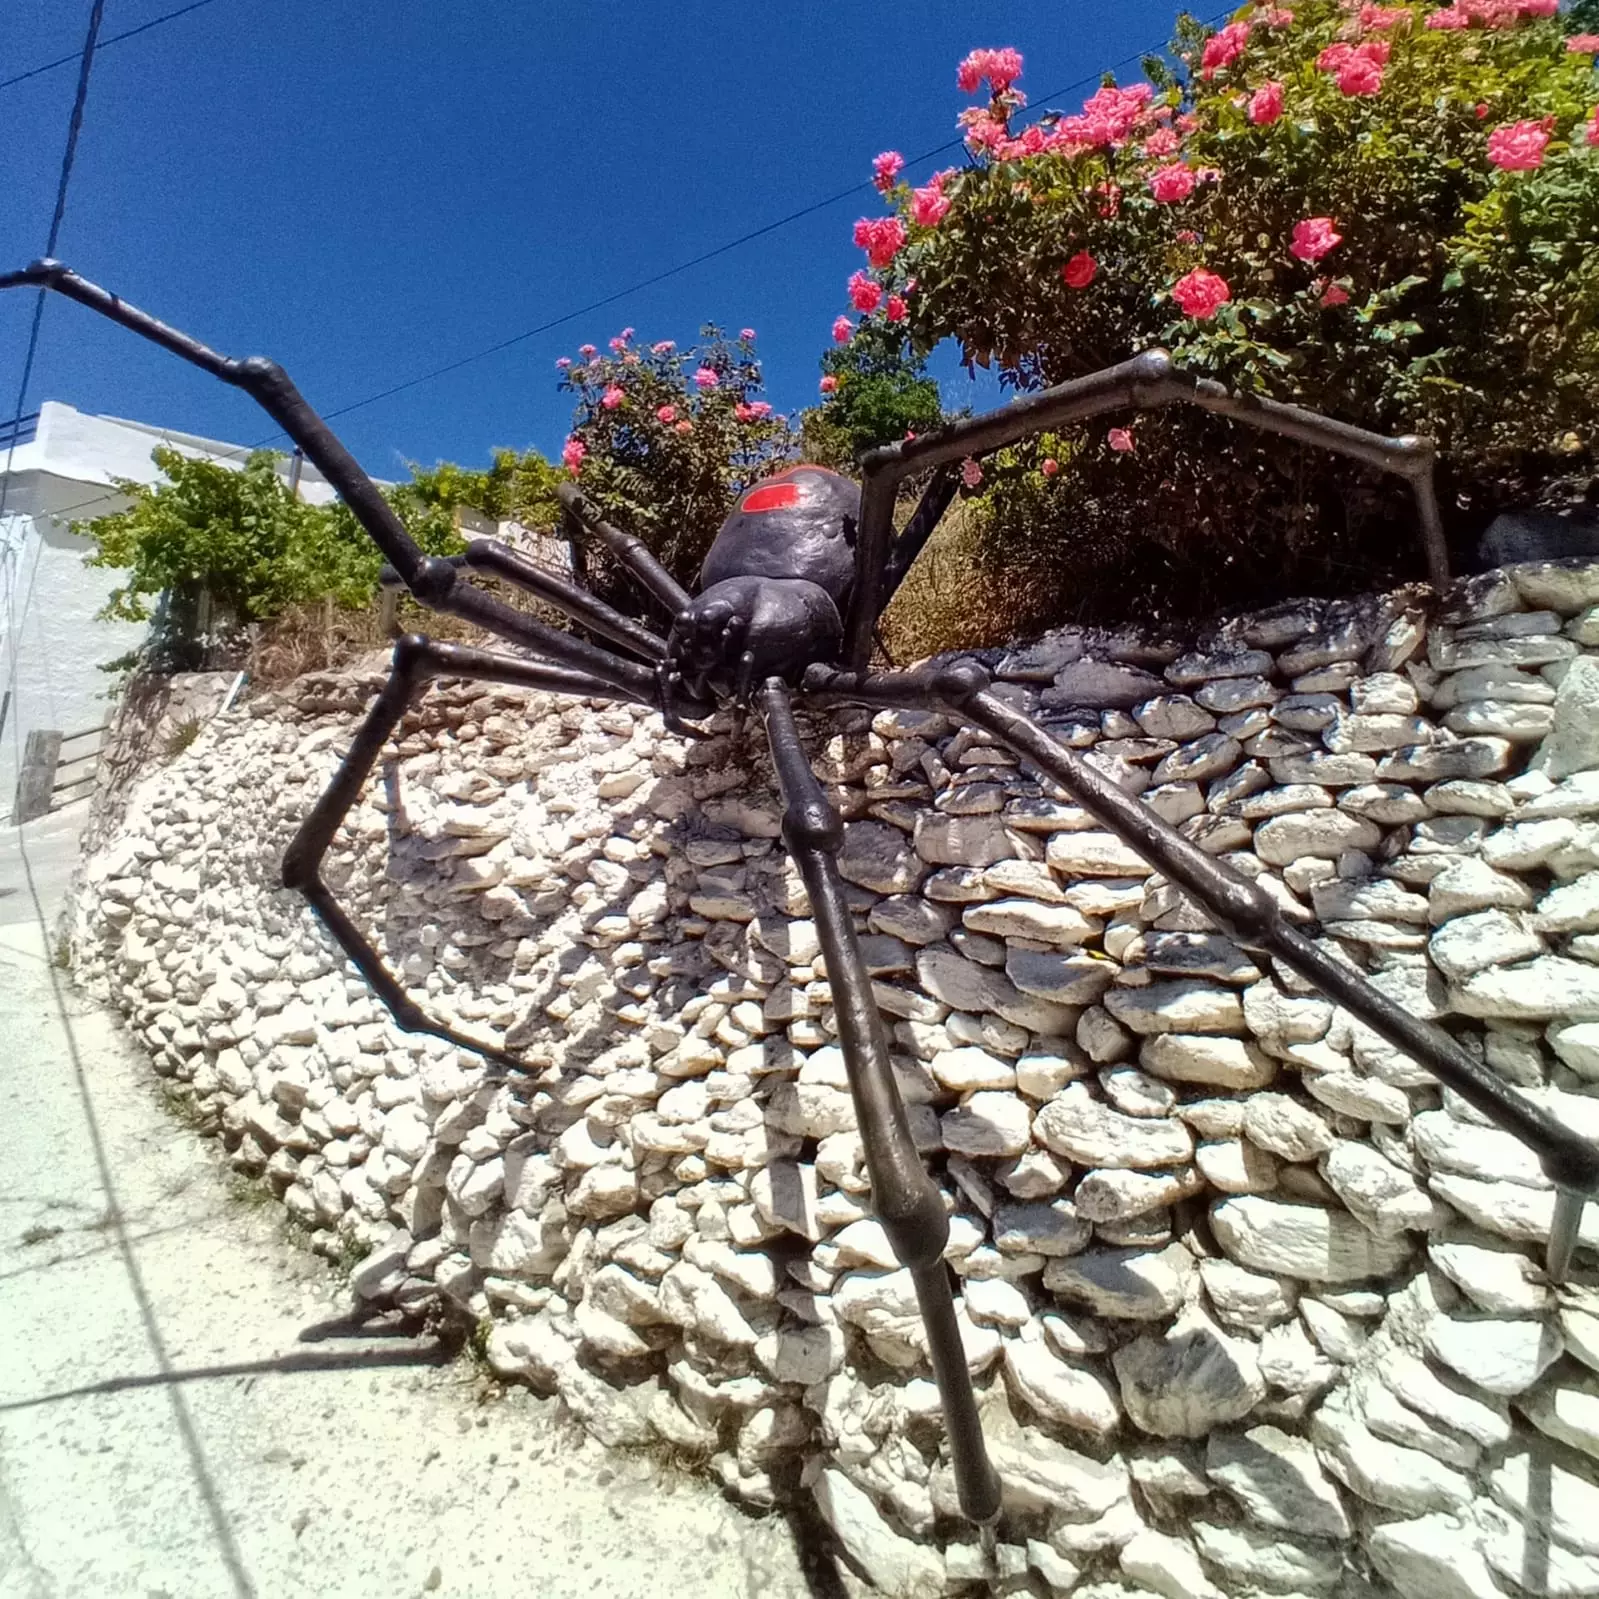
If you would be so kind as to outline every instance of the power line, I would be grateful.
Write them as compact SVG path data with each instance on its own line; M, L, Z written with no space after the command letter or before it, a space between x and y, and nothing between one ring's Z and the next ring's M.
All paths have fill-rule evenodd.
M56 198L44 253L53 256L59 240L104 9L105 0L94 0L79 61L80 70L61 163ZM14 455L39 341L46 291L41 287L35 304L3 472L0 476L0 525L3 520L11 482ZM20 574L21 542L8 540L4 553L5 564L13 566L12 580L7 586L8 631L11 655L7 677L8 696L15 683L20 666L19 614L24 620L30 607L42 551L36 557L32 576L19 613L16 590ZM14 737L20 740L20 714L13 723Z
M863 180L673 266L482 349L323 414L330 421L444 376L688 271L872 187L871 181ZM1042 97L1042 103L1059 99L1100 80L1104 72L1094 72ZM963 146L963 140L957 137L911 158L907 165L915 166ZM1142 61L1151 51L1143 50L1122 59L1107 70L1115 72ZM1204 21L1207 27L1232 12L1231 6ZM266 442L283 435L275 433Z
M873 187L871 180L862 180L674 265L497 342L344 405L320 413L325 421L332 421L476 363L684 273ZM1139 63L1162 46L1156 45L1128 55L1108 68L1088 74L1039 98L1034 115L1045 105L1100 81L1106 70L1114 73ZM254 443L213 457L217 460L242 459L286 436L279 430ZM913 157L907 164L913 167L964 146L959 136ZM1232 5L1201 21L1209 27L1232 13ZM86 501L59 514L65 516L98 502Z
M190 4L98 41L96 48L101 49L146 32L211 4L215 0L193 0ZM82 52L77 52L56 59L0 81L0 91L79 60Z

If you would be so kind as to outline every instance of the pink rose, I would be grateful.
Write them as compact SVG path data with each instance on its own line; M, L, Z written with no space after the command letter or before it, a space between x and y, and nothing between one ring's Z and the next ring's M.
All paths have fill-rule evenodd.
M1134 450L1134 439L1130 430L1123 428L1110 428L1106 434L1107 442L1111 450L1120 453L1126 453Z
M672 424L677 418L677 413L675 407L669 404L665 404L657 408L656 413L657 419L664 424Z
M831 333L834 342L840 344L847 343L853 335L854 327L847 317L841 315L833 322Z
M1208 80L1217 71L1233 63L1242 55L1250 32L1250 24L1246 22L1232 22L1208 39L1204 46L1201 59L1202 77Z
M1045 457L1041 464L1041 471L1046 478L1051 478L1058 474L1060 469L1058 460L1053 457Z
M562 462L573 477L578 475L588 452L584 444L575 438L568 438L562 450Z
M564 371L570 368L572 364L571 358L563 356L557 359L555 364L560 370Z
M974 457L967 457L962 463L961 472L963 484L969 489L973 489L979 486L983 480L983 472L981 466Z
M625 392L620 386L613 384L606 388L601 397L600 403L603 408L609 411L614 410L622 404L625 397Z
M1342 235L1336 232L1333 219L1326 217L1315 217L1298 222L1295 226L1289 252L1298 259L1309 262L1318 261L1342 242Z
M681 436L688 436L692 431L692 424L687 420L680 420L675 425L674 431Z
M936 226L949 211L951 203L941 192L941 178L935 177L928 185L914 189L912 193L912 220L917 226L928 227Z
M1340 285L1334 282L1328 282L1320 294L1320 304L1326 308L1334 308L1348 303L1350 298L1348 292Z
M1599 147L1599 106L1596 106L1592 114L1586 130L1586 143L1590 146Z
M1248 103L1248 116L1251 123L1257 125L1269 125L1279 119L1282 114L1284 103L1284 87L1282 83L1274 81L1263 85L1255 91Z
M676 349L673 341L666 340L654 343L651 347L652 353L658 356L668 355Z
M585 344L580 347L580 355L585 359L590 359L597 353L595 345L589 344Z
M824 394L831 394L837 391L838 381L836 376L830 374L822 377L819 384L819 391Z
M1580 34L1569 37L1566 42L1566 49L1570 53L1593 55L1599 54L1599 34Z
M851 277L847 286L849 301L858 312L869 313L876 310L881 301L883 292L881 286L861 271L857 271Z
M875 268L886 267L906 241L907 231L904 222L896 216L857 220L854 229L854 243L867 252L870 265Z
M1196 182L1195 175L1186 165L1179 162L1158 167L1149 177L1149 185L1154 198L1158 203L1170 203L1183 200L1191 194Z
M887 193L892 189L898 174L906 164L903 157L898 151L884 151L873 159L874 183L880 192Z
M1337 72L1337 83L1341 92L1347 97L1374 96L1381 92L1383 80L1383 69L1379 64L1366 57L1354 56Z
M1069 288L1080 289L1087 287L1097 274L1098 264L1094 257L1087 251L1078 251L1063 267L1061 273L1062 279Z
M1294 14L1291 10L1277 8L1266 11L1260 18L1261 24L1271 27L1286 27L1292 25L1294 18Z
M995 95L1003 93L1023 74L1023 59L1019 52L1012 48L974 50L959 63L956 82L963 93L974 93L983 82L987 81Z
M1458 31L1466 29L1470 26L1470 18L1465 12L1455 7L1450 7L1431 12L1425 19L1425 25L1428 29L1438 31Z
M883 310L886 318L891 323L897 323L905 320L908 308L906 300L898 295L889 295Z
M1163 127L1156 130L1144 143L1143 150L1144 157L1153 159L1175 154L1181 147L1181 139L1174 130L1168 127Z
M1198 320L1209 320L1220 307L1231 299L1230 287L1222 277L1204 268L1196 268L1175 283L1170 292L1184 313Z
M692 374L693 382L702 392L717 388L719 383L718 373L707 367L701 366Z
M1487 155L1490 162L1502 170L1511 171L1535 170L1543 164L1545 150L1550 138L1548 122L1523 120L1494 129L1488 136Z
M747 327L740 330L739 336L740 340L747 343L752 342L756 339L756 331L752 328Z

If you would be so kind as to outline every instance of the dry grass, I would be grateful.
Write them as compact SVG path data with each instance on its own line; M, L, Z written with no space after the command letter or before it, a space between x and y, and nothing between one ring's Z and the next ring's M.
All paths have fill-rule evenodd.
M1005 644L1012 639L1017 606L1009 595L1007 580L981 565L977 559L978 531L966 503L956 500L911 570L882 618L879 634L891 659L899 665L947 651Z

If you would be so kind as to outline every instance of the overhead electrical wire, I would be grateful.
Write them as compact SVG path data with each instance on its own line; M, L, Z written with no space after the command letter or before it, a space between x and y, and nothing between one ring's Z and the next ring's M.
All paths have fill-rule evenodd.
M106 0L93 0L80 60L80 70L59 173L56 197L44 253L52 256L59 241ZM34 307L14 415L10 428L4 470L0 474L0 527L4 526L5 509L12 479L12 466L40 336L46 291L41 287ZM5 584L10 652L5 699L9 703L20 665L19 627L32 601L33 578L19 611L17 589L20 572L20 543L7 539L0 553L0 571L10 568L9 581ZM32 578L37 577L38 561L36 557ZM20 726L20 718L14 725L14 734Z
M102 50L110 46L144 33L214 3L216 0L194 0L189 4L98 41L96 49ZM6 89L80 60L82 52L75 52L4 79L0 79L0 90Z
M862 180L614 291L484 347L320 414L330 422L462 369L673 278L872 188L871 180ZM1103 70L1082 77L1041 97L1032 114L1039 114L1043 106L1102 80ZM285 437L279 430L256 442L213 457L220 460L240 459ZM908 166L912 167L964 146L958 136L909 159ZM1163 47L1156 45L1123 58L1106 70L1114 73L1137 64ZM1232 13L1232 5L1203 20L1207 27ZM62 514L96 503L88 500Z

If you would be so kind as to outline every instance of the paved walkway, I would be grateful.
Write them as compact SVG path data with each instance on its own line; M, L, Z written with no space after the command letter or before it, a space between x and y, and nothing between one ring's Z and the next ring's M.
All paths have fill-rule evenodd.
M625 1599L668 1592L789 1599L840 1593L830 1569L807 1580L793 1533L781 1518L748 1518L704 1482L669 1475L647 1459L606 1454L524 1390L493 1401L469 1366L444 1364L428 1340L361 1330L345 1321L346 1300L321 1262L283 1241L278 1207L245 1208L232 1194L216 1151L160 1108L150 1072L109 1016L84 999L49 958L80 822L70 814L22 829L0 828L0 1451L0 1599L345 1599L443 1595L488 1599Z

